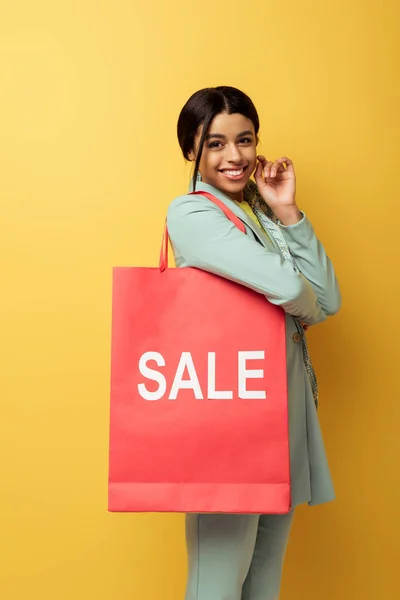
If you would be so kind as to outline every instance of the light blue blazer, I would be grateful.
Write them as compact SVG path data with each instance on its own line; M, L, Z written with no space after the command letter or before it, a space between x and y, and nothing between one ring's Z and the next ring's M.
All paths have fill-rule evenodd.
M172 246L177 267L195 267L218 275L248 287L264 295L268 301L282 307L286 314L290 455L292 507L305 502L314 505L333 500L335 496L316 409L303 360L302 345L295 334L297 330L293 316L310 325L321 323L340 309L341 297L333 266L306 215L296 225L280 226L287 243L300 271L296 273L290 263L284 261L278 246L239 206L220 190L199 180L196 184L196 191L208 191L222 201L239 217L246 227L246 236L229 220L217 206L201 195L183 195L174 199L168 209L167 222Z

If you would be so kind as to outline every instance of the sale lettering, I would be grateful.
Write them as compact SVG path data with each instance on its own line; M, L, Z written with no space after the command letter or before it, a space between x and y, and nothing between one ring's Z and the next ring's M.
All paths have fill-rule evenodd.
M168 396L168 400L176 400L180 390L192 390L196 399L205 399L201 387L192 356L190 352L182 352ZM148 361L153 361L160 367L165 367L166 363L162 354L158 352L146 352L139 359L139 371L144 378L154 381L158 384L158 390L149 392L145 383L138 383L138 390L140 395L144 400L153 401L159 400L165 396L167 391L167 381L162 372L148 366ZM262 349L257 351L239 351L237 364L238 384L238 394L240 399L266 399L266 390L248 390L246 386L248 379L264 379L264 369L247 369L247 361L265 359L265 353ZM208 352L207 375L207 399L218 399L225 400L233 399L233 390L216 390L216 352ZM188 379L182 379L187 369Z

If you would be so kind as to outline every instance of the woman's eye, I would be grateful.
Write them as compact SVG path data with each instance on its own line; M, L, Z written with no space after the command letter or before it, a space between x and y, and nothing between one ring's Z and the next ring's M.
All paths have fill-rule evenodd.
M217 148L221 146L222 144L222 142L218 141L213 141L215 142L211 142L208 146L208 148ZM245 138L241 138L239 141L239 143L243 144L247 144L252 143L252 138L246 137Z

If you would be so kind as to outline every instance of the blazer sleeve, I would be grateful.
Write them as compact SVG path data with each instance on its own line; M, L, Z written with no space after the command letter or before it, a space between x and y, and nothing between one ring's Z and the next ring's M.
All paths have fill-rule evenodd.
M324 321L327 316L320 304L314 289L301 272L296 272L290 263L283 260L280 254L270 251L238 229L223 213L218 207L206 199L199 196L184 195L174 199L168 209L167 222L170 239L175 255L179 254L189 266L198 268L215 274L245 286L263 295L272 303L282 307L287 313L310 325Z
M281 229L292 255L295 259L298 268L311 285L317 296L318 302L325 314L329 316L337 313L341 305L341 294L333 266L322 245L315 233L311 223L303 212L303 218L300 222L290 226L285 226L280 224Z

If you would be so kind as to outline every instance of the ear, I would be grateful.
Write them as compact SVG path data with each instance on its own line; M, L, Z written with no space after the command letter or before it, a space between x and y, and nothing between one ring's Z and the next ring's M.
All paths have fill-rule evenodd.
M194 150L191 150L188 155L188 159L191 161L195 161L195 155L193 151Z

